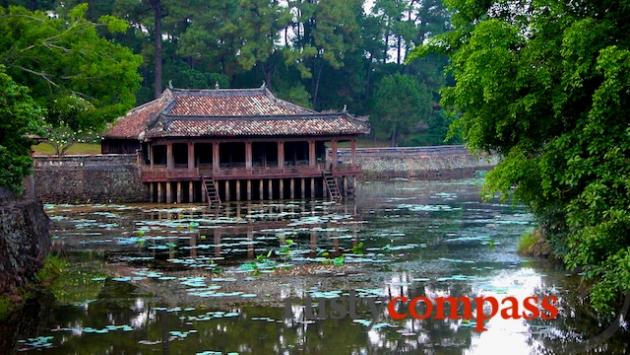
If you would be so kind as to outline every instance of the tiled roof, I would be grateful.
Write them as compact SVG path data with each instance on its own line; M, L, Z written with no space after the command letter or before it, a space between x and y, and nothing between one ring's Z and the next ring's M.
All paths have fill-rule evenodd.
M287 136L304 135L319 136L369 134L369 128L365 120L353 117L343 113L333 114L314 114L295 116L260 116L244 118L234 117L167 117L146 133L148 138L160 137L205 136Z
M157 137L214 136L275 136L298 135L355 135L369 133L369 126L366 120L353 117L345 112L327 113L323 114L276 98L270 91L263 87L255 89L184 90L180 89L166 90L160 98L130 111L128 115L118 121L106 137L113 138L131 138L140 139Z
M168 114L180 116L249 116L272 115L289 115L315 113L313 111L279 99L273 96L270 91L264 88L259 89L189 90L173 90L175 99L172 107L168 108Z
M149 102L135 108L128 112L127 115L118 119L113 126L105 135L106 138L133 139L141 139L141 135L146 129L151 120L156 118L160 113L172 100L172 94L168 89L157 99Z

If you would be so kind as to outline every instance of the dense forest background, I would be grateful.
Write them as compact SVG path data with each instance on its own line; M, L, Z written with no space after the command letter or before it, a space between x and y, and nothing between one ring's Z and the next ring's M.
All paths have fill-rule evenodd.
M100 35L112 42L129 48L143 59L139 69L142 80L136 95L136 105L150 101L171 85L177 88L234 88L259 87L263 82L280 97L319 110L341 110L344 106L355 115L370 115L373 128L372 139L378 144L405 145L443 145L449 123L439 104L439 90L444 84L443 70L447 60L445 56L431 55L409 64L404 63L408 52L432 36L449 30L449 15L439 0L286 0L282 1L250 0L177 1L173 0L89 0L85 18L95 24L112 15L129 23L124 31L109 31L97 27ZM5 8L11 5L22 6L32 11L39 10L62 17L86 1L72 0L62 1L36 0L4 1L0 3Z

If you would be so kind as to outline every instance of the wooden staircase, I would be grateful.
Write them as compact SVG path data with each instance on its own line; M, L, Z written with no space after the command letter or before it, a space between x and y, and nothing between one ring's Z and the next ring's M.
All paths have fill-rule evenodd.
M210 206L214 206L216 207L220 206L221 202L216 183L212 177L206 177L202 176L202 182L203 192L206 196L206 200Z
M340 201L342 198L339 187L337 183L337 180L333 177L331 173L324 171L323 173L323 177L326 183L327 190L330 198L336 201Z

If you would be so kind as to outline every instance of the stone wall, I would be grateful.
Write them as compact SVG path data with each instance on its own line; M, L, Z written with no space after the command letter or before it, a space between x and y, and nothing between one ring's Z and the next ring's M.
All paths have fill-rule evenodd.
M0 295L16 295L18 289L26 284L40 268L49 251L51 242L48 232L49 220L44 212L41 202L31 198L27 199L15 199L6 190L0 189Z
M456 145L449 146L416 147L394 148L361 148L356 150L356 162L363 170L363 180L373 180L397 178L404 178L425 179L429 180L438 179L466 178L475 176L476 172L482 170L487 170L497 164L497 156L476 156L469 153L464 146ZM338 149L338 161L342 163L350 163L352 158L350 149Z
M45 202L90 203L125 202L142 202L147 201L148 197L146 189L142 183L136 154L122 154L118 155L81 155L61 157L34 157L34 183L36 196Z

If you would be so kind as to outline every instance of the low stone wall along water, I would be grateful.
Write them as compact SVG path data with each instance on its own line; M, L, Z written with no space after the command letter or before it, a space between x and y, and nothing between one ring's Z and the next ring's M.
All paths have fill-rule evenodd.
M449 145L447 146L408 147L382 148L362 148L356 150L356 161L362 168L364 180L385 180L393 178L407 178L414 179L435 180L473 177L479 170L487 170L496 165L498 161L497 156L481 155L473 155L462 145ZM339 162L350 163L352 158L351 149L339 149L337 156Z
M61 157L34 157L35 192L38 198L46 202L88 203L101 202L142 202L147 201L148 197L146 189L142 183L136 154L121 154L119 155L81 155Z

